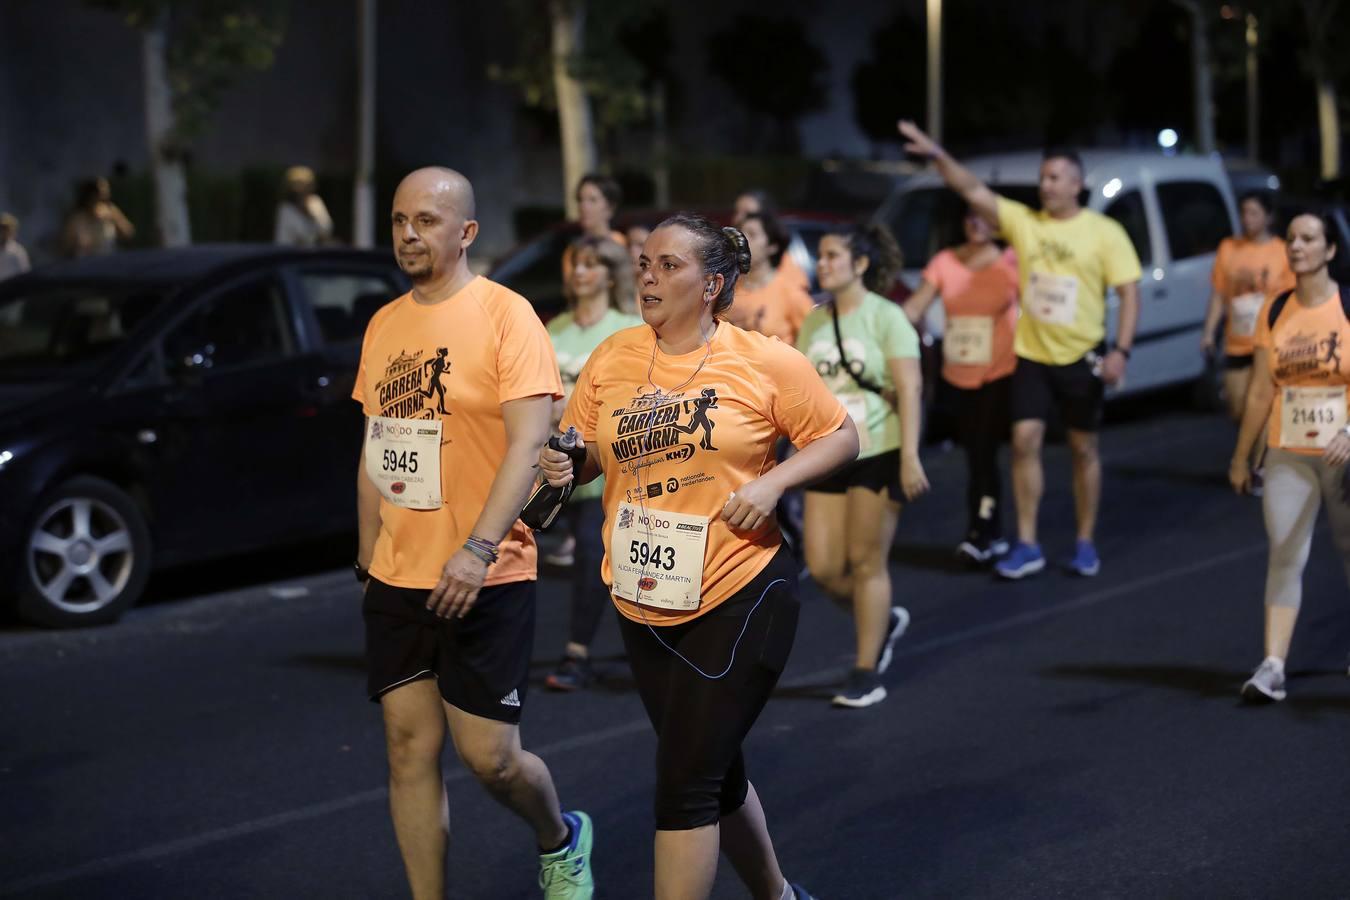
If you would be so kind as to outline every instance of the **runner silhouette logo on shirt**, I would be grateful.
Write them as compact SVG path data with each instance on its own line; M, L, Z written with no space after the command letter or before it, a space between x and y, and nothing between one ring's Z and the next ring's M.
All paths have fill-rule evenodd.
M633 399L625 409L615 411L612 416L618 419L615 438L610 445L615 458L629 471L662 462L684 463L693 458L698 450L718 453L714 435L716 424L714 412L719 409L716 388L703 388L696 397L686 398L681 394L667 396L659 392L641 394ZM690 442L697 434L697 443Z
M377 402L381 416L404 419L434 419L438 414L446 416L452 415L446 406L449 378L452 372L452 362L448 356L448 347L437 347L429 359L425 349L414 352L402 351L388 362L383 378L376 382Z

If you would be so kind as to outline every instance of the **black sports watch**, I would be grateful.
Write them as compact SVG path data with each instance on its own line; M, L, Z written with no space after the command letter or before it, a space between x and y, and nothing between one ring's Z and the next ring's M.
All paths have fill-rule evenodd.
M1116 346L1112 349L1123 354L1127 361L1131 358L1131 348L1127 347Z
M359 561L354 561L354 575L359 584L366 584L370 577L369 570L361 565Z

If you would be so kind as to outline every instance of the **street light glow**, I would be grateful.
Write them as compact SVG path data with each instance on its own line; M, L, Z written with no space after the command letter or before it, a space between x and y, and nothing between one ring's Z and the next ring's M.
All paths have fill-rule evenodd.
M1117 178L1113 178L1105 184L1102 189L1103 198L1110 199L1117 195L1123 186L1121 179Z
M1169 127L1160 131L1157 138L1159 146L1164 149L1172 149L1178 144L1179 138L1178 133Z

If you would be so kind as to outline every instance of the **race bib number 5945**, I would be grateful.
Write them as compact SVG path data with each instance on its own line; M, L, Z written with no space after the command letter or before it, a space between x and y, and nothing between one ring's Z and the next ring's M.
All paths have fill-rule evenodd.
M403 419L373 416L368 419L364 456L366 473L386 501L402 508L427 510L440 508L442 504L440 470L441 420Z

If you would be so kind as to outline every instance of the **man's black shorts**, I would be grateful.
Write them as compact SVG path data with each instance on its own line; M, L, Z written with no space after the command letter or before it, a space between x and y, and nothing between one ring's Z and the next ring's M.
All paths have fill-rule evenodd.
M535 581L522 581L484 587L471 611L462 619L440 620L425 608L431 591L390 586L370 578L363 602L368 673L368 696L377 703L387 691L421 678L436 678L441 695L447 703L468 713L503 722L518 724L526 695L535 619Z
M1013 422L1025 420L1047 421L1053 411L1058 410L1065 427L1076 431L1095 432L1100 428L1104 406L1104 385L1087 358L1062 366L1049 365L1018 357L1011 388L1011 418Z
M805 486L805 491L832 494L846 494L850 487L861 487L876 493L886 493L891 500L901 503L904 499L900 476L900 451L896 449L849 463L824 478Z

